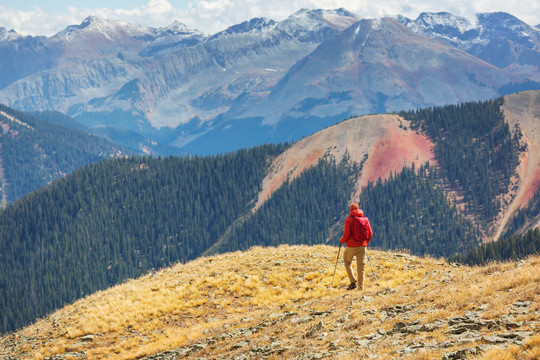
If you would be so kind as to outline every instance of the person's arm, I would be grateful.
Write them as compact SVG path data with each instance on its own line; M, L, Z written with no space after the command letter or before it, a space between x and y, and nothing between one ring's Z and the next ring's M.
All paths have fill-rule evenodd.
M347 218L345 221L344 228L344 232L342 238L340 239L340 243L346 243L349 239L351 235L351 232L350 223Z
M373 235L373 233L369 220L368 221L368 242L370 241Z

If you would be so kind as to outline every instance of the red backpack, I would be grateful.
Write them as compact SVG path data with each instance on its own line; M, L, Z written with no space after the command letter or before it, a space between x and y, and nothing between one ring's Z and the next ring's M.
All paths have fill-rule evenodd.
M352 234L354 239L358 241L370 241L373 234L367 217L355 216L353 217Z

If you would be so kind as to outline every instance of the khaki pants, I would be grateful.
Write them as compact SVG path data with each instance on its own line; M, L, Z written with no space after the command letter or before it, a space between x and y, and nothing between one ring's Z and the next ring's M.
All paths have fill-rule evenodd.
M366 251L366 247L362 246L358 247L346 247L344 253L343 257L345 266L350 282L352 283L356 281L351 267L352 262L354 257L356 257L357 264L358 282L357 287L359 290L363 290L365 266Z

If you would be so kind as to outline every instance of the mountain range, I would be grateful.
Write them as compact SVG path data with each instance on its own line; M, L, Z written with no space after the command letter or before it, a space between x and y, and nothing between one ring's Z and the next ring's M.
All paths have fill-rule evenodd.
M424 13L414 20L399 16L391 18L363 19L345 9L329 10L301 10L281 21L257 17L209 36L177 22L162 28L148 28L136 25L91 17L50 37L21 35L0 27L0 66L5 70L0 76L0 102L19 110L33 111L54 110L64 112L97 133L116 141L135 152L151 154L212 154L272 142L294 141L351 116L396 111L493 98L520 90L539 88L540 31L507 13L490 13L464 18L447 13Z

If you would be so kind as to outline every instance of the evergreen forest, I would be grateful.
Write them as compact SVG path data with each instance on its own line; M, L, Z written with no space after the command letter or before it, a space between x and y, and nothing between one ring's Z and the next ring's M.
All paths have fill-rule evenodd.
M392 175L389 179L370 184L364 189L358 202L372 225L374 236L370 245L382 249L405 250L418 255L448 256L478 245L478 232L470 221L461 216L454 206L449 203L440 187L436 186L436 176L434 167L427 165L417 170L413 167L404 167L400 173ZM332 160L326 161L321 160L317 166L307 170L298 178L283 185L273 195L253 216L235 227L225 241L218 246L218 252L244 250L256 245L267 246L276 246L283 243L292 244L317 244L328 243L338 245L343 231L344 220L349 215L348 208L355 181L362 168L345 157L339 164Z
M317 165L305 171L293 180L289 180L276 190L268 200L252 215L235 225L227 237L215 248L213 252L224 252L238 250L245 250L253 246L277 246L281 244L321 244L327 242L331 234L331 227L348 215L344 212L348 207L349 200L354 187L355 179L359 176L362 166L351 161L347 155L339 163L330 157L320 159Z
M532 254L540 254L540 229L537 228L527 231L525 234L517 234L492 242L487 243L469 250L461 254L455 255L449 258L449 261L470 265L482 265L494 261L507 261L520 259Z
M283 150L283 146L270 145L213 157L169 158L136 157L111 159L89 165L8 205L0 214L0 331L17 329L32 320L85 295L109 287L122 281L171 264L195 259L216 242L229 226L252 206L270 159Z
M511 177L514 173L519 161L520 143L521 133L518 128L513 133L505 121L501 107L505 98L500 98L493 101L475 102L424 109L400 113L403 117L410 120L412 128L422 130L431 138L435 145L435 153L438 161L444 171L442 175L450 182L450 186L460 190L463 194L467 213L473 214L486 222L493 219L497 215L501 205L496 196L507 191Z
M0 129L1 158L3 170L3 183L1 187L4 191L2 195L8 203L18 199L27 193L71 173L81 167L105 158L109 158L126 155L126 151L117 145L103 138L90 134L82 129L73 129L59 124L65 124L70 121L57 113L44 113L43 116L47 121L39 119L26 113L16 111L0 104L0 111L19 121L14 121L0 113L0 123L5 124Z
M446 197L441 187L437 185L437 169L428 163L417 170L414 166L410 167L404 167L400 173L392 174L389 179L383 181L379 179L376 183L370 183L361 193L359 204L372 225L374 236L370 245L383 249L400 250L406 250L418 255L448 256L471 248L479 244L479 231L470 220L466 219Z

